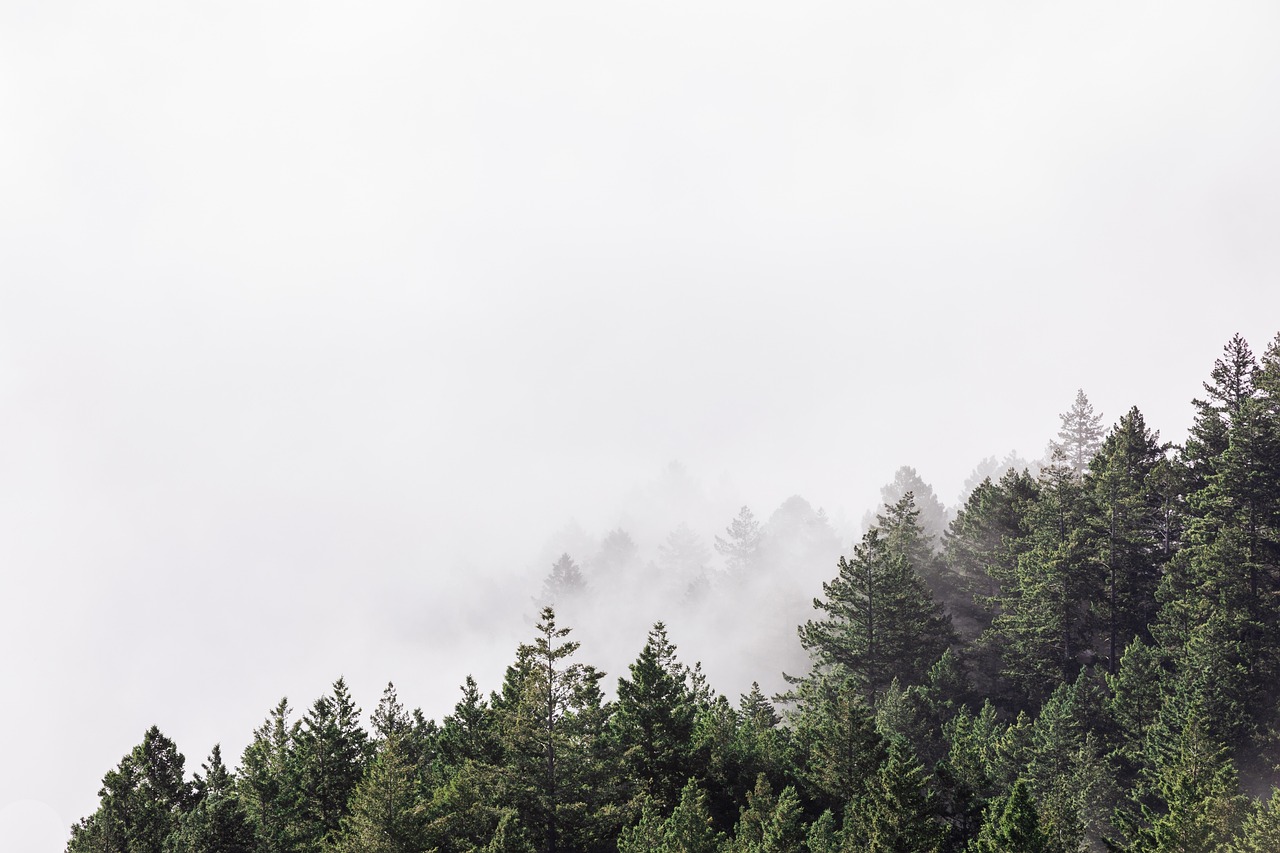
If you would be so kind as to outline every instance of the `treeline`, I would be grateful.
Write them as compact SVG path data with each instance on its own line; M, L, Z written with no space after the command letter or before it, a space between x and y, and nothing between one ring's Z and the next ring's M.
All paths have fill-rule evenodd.
M1213 367L1185 446L1165 445L1134 408L1105 431L1082 394L1065 418L1056 454L1039 472L1013 469L978 483L938 541L925 529L912 491L892 501L835 570L798 635L812 665L779 697L754 689L734 702L711 689L699 667L683 664L659 622L608 700L602 672L579 660L579 646L546 606L528 643L520 645L500 687L487 695L469 678L455 709L438 724L402 707L390 685L365 727L342 679L295 720L286 700L271 710L232 774L217 750L189 781L177 747L155 728L104 778L99 809L75 826L67 850L160 853L530 852L717 853L900 851L1280 851L1280 499L1280 335L1258 359L1237 335ZM722 554L748 567L757 537L747 518L722 541Z

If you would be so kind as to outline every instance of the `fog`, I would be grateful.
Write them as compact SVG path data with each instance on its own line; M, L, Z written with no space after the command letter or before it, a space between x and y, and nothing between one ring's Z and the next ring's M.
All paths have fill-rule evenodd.
M301 711L343 674L367 713L388 680L433 718L449 711L468 672L491 691L529 631L550 562L568 550L596 593L562 615L613 685L654 619L664 618L685 662L702 659L712 686L734 698L754 679L776 690L782 665L803 664L790 603L814 596L900 466L912 465L949 506L985 457L1039 457L1079 387L1109 423L1134 404L1165 439L1180 440L1218 349L1236 331L1260 349L1280 328L1279 8L1273 3L381 3L9 3L0 4L0 532L5 758L0 764L0 849L61 850L69 824L94 808L100 779L156 723L197 768L216 741L234 758L281 695ZM834 539L731 594L714 543L744 504L764 524L793 496L826 515ZM681 523L706 547L710 605L692 604L646 568ZM620 527L636 542L632 587L599 572L600 541Z

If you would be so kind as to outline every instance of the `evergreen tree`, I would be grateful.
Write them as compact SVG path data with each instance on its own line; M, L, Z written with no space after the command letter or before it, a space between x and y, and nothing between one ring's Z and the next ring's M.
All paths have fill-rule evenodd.
M96 812L73 827L67 853L89 853L103 850L122 853L163 853L168 838L180 825L191 803L191 791L184 778L184 759L173 742L153 726L145 733L143 741L124 757L117 768L106 773L99 793L100 805Z
M863 700L859 682L847 677L821 676L808 679L800 685L793 697L797 705L793 722L795 733L797 757L796 773L805 788L808 798L823 808L843 809L851 795L862 787L884 760L887 748L876 729L874 715Z
M1270 798L1253 802L1243 822L1238 838L1233 841L1227 849L1228 853L1274 853L1280 849L1280 789L1273 788Z
M1145 634L1157 611L1155 591L1168 551L1161 547L1164 503L1154 476L1165 456L1157 434L1148 430L1140 412L1134 407L1113 428L1090 463L1086 484L1101 552L1098 558L1106 573L1105 598L1098 601L1100 627L1106 638L1105 645L1099 650L1112 675L1117 671L1120 653L1134 637Z
M823 585L824 599L814 599L814 607L827 615L823 620L809 620L799 631L801 642L818 667L839 670L857 679L870 698L884 690L895 677L908 684L919 683L952 639L949 623L923 581L911 566L909 555L893 548L893 543L873 527L855 547L852 559L839 558L837 578Z
M381 741L377 754L364 777L353 791L349 805L349 813L342 819L341 828L329 849L337 853L421 853L428 848L427 817L424 809L420 807L419 774L411 753L406 747L407 730L393 732Z
M1040 827L1037 813L1025 780L1018 779L1008 796L991 803L977 837L968 847L968 853L1046 853L1051 849L1045 836Z
M765 776L761 774L757 779L756 787L746 795L746 805L742 810L728 849L734 853L801 853L805 848L805 834L802 824L801 804L795 789L788 785L776 798Z
M686 778L695 712L693 697L688 687L686 670L676 659L676 647L668 640L665 626L660 622L655 624L637 660L630 667L630 678L620 678L618 684L618 700L612 728L623 750L623 757L632 776L641 783L660 808L673 807Z
M726 529L727 538L715 536L715 549L724 560L730 575L745 576L760 569L764 533L760 524L747 506L743 506L738 515Z
M243 753L237 788L257 837L261 853L292 853L296 848L302 802L301 766L296 752L300 725L289 721L290 707L283 697L272 710L264 723L254 732L252 741Z
M359 723L360 710L354 705L344 680L340 678L334 683L332 695L317 699L304 717L297 734L297 755L302 795L299 826L301 850L321 850L336 834L347 811L348 800L363 776L369 759L369 739Z
M1093 408L1084 392L1079 389L1070 409L1060 415L1061 425L1058 435L1058 441L1053 444L1054 449L1061 452L1067 464L1077 477L1082 475L1090 460L1099 448L1104 432L1101 426L1103 416L1094 413Z
M586 584L580 569L567 552L563 553L553 565L548 575L543 582L541 600L553 606L562 606L570 604L583 596L586 591Z
M652 805L647 806L638 825L622 830L617 846L619 853L720 853L726 838L715 829L705 793L691 778L682 789L679 801L669 816L663 819Z
M912 853L930 853L942 850L947 831L936 818L936 809L928 786L928 777L905 742L899 738L890 742L886 760L863 788L853 796L846 810L842 834L844 849L874 853L898 853L903 850Z
M913 495L913 506L918 512L918 523L925 547L931 552L936 549L949 523L948 513L931 486L922 479L915 469L909 466L902 466L895 473L894 480L880 489L882 510L889 511L907 495Z
M603 673L571 660L580 644L567 639L570 629L556 627L554 611L549 607L542 609L534 642L518 647L516 662L509 668L503 695L496 709L505 758L502 769L505 787L535 848L546 853L590 849L599 838L611 835L620 814L615 803L607 801L614 792L599 775L605 732L605 715L599 683Z
M1018 558L1030 548L1031 511L1039 499L1039 485L1028 473L1009 470L997 483L985 479L973 491L952 522L944 539L945 560L951 571L959 577L972 598L972 606L958 602L951 607L962 635L971 640L989 626L1002 598L1001 593L1016 584Z
M256 853L258 848L253 827L234 789L232 776L223 763L219 746L215 745L208 761L203 765L204 775L196 774L192 785L194 806L182 819L180 825L169 837L166 849L170 853Z
M1041 472L1039 498L1030 513L1029 548L1019 555L1014 577L997 598L999 610L983 642L997 651L1002 661L1001 674L1013 684L1019 700L1033 707L1043 701L1059 682L1073 678L1092 650L1093 602L1100 594L1102 579L1096 544L1085 522L1089 504L1079 481L1068 466L1056 463Z
M462 697L455 706L453 713L444 717L438 740L441 762L448 771L456 771L467 761L483 765L498 765L502 759L502 748L495 729L496 721L488 703L481 694L472 676L468 675L462 687Z

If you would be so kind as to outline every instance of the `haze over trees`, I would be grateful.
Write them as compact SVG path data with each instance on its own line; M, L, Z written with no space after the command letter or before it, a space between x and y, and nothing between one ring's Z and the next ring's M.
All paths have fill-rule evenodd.
M72 827L68 853L265 853L392 852L801 851L1134 851L1273 851L1280 840L1280 345L1280 334L1259 355L1235 336L1209 371L1186 444L1173 447L1132 407L1105 429L1082 391L1065 414L1052 457L1036 469L986 470L937 536L937 499L913 469L902 468L867 533L844 550L824 512L795 495L762 522L745 506L710 538L679 522L648 556L623 527L595 540L579 529L572 535L590 554L561 554L540 571L543 602L501 681L486 692L468 677L452 712L438 722L404 708L391 684L367 720L341 677L297 717L287 698L271 707L233 770L217 746L191 776L179 748L155 726L102 778L98 808ZM653 623L631 666L614 679L594 667L563 616L608 620L645 589L668 603L673 618ZM724 695L677 649L678 624L698 619L768 677L790 676L776 696L756 685L734 697Z

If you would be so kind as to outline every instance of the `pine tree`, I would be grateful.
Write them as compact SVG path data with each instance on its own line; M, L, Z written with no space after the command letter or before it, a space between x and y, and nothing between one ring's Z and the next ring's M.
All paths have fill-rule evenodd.
M705 792L691 778L682 789L679 801L668 817L661 819L659 811L648 805L638 825L622 830L617 846L619 853L720 853L726 839L714 827Z
M1015 686L1017 700L1033 708L1045 699L1058 683L1072 679L1093 647L1093 605L1103 586L1095 539L1084 522L1089 508L1080 481L1065 464L1055 464L1041 472L1039 498L1030 512L1029 548L1019 555L1013 580L1003 587L996 601L999 610L982 642L997 651L1002 661L1001 674Z
M898 853L905 850L914 853L932 853L942 850L947 831L936 818L936 807L928 788L928 777L904 740L896 739L890 742L886 760L860 792L855 794L846 809L842 837L845 849L864 851L868 853Z
M303 719L297 735L297 752L302 795L300 841L304 850L320 850L338 831L350 797L363 776L369 759L368 736L359 723L360 710L354 705L344 680L340 678L333 684L333 694L317 699Z
M180 825L191 804L191 791L184 779L184 759L173 743L153 725L145 734L142 742L123 758L118 767L105 775L99 794L100 806L96 812L73 827L67 853L88 853L104 850L125 853L163 853L167 839Z
M755 788L746 794L746 805L741 811L729 849L733 853L801 853L805 848L805 834L801 820L801 804L795 789L788 785L776 798L765 776L761 774L757 779Z
M502 770L507 791L534 846L545 853L588 849L594 840L611 835L620 816L616 803L610 802L615 790L599 772L610 773L612 761L605 756L605 711L599 683L603 673L571 660L580 644L567 638L571 630L557 627L553 609L542 609L534 642L518 647L516 662L509 668L503 694L495 709L505 756Z
M923 538L923 544L931 552L937 548L949 522L948 513L930 485L924 481L913 467L903 465L895 473L894 480L880 489L882 510L890 510L909 494L913 496L913 505L918 511L918 522Z
M462 697L455 706L453 713L444 717L438 740L441 763L450 771L455 771L468 761L483 765L498 765L502 759L502 749L495 729L496 721L488 703L481 694L473 677L468 675L462 687Z
M975 488L952 522L944 539L945 560L951 571L960 578L964 587L972 598L973 605L952 606L961 635L971 640L990 625L1001 599L1001 593L1015 584L1018 558L1030 548L1031 511L1039 500L1039 485L1028 473L1009 470L997 483L986 479Z
M1046 853L1051 849L1047 839L1040 827L1037 813L1025 780L1019 779L1014 785L1008 796L992 803L976 838L968 847L968 853Z
M272 710L266 720L254 733L253 740L243 753L237 788L256 834L262 853L291 853L296 849L302 805L301 767L298 758L297 747L300 725L289 721L290 710L287 699L283 698Z
M760 524L747 506L743 506L738 515L726 529L727 538L715 536L715 549L724 560L727 568L731 575L746 576L759 569L761 564L764 533Z
M1098 558L1106 573L1105 597L1098 602L1099 622L1107 641L1100 651L1110 673L1116 673L1120 653L1133 638L1145 634L1157 610L1155 590L1169 551L1161 547L1164 503L1155 475L1164 459L1164 449L1158 442L1158 434L1149 430L1136 406L1120 419L1090 463L1086 486L1101 551Z
M566 606L580 598L586 593L586 584L580 569L568 553L563 553L552 566L548 575L543 581L541 601L552 606Z
M873 527L855 547L852 559L839 558L837 578L823 585L824 599L814 599L814 607L827 615L825 619L808 621L799 631L801 642L818 667L838 670L857 678L870 700L896 677L906 684L919 683L952 639L949 622L934 602L927 586L911 566L909 555L893 549L893 543Z
M800 685L793 696L797 706L793 719L797 754L796 772L803 784L808 798L824 808L843 809L852 793L860 789L884 760L887 748L876 729L874 715L864 701L860 684L851 678L834 676L811 677Z
M1077 477L1081 476L1089 462L1100 446L1104 431L1101 426L1102 416L1095 413L1084 391L1080 388L1070 409L1060 415L1061 425L1058 435L1059 441L1054 443L1053 447L1062 452L1067 464Z
M342 820L341 827L330 848L335 853L419 853L427 849L427 821L424 809L420 807L419 773L406 746L407 731L393 732L381 741L377 755L364 777L352 792L348 813Z
M630 667L630 678L620 678L618 682L618 701L611 727L623 750L623 756L629 771L661 808L673 807L685 780L695 713L693 698L688 686L686 669L676 660L676 648L669 640L662 622L654 625L638 658Z
M1254 802L1249 809L1238 836L1227 849L1227 853L1274 853L1280 849L1280 789L1273 788L1269 799Z
M169 837L166 849L169 853L256 853L258 847L253 827L234 789L232 776L223 763L219 746L215 745L208 761L203 765L204 775L196 774L193 784L194 807L183 818L180 825Z

